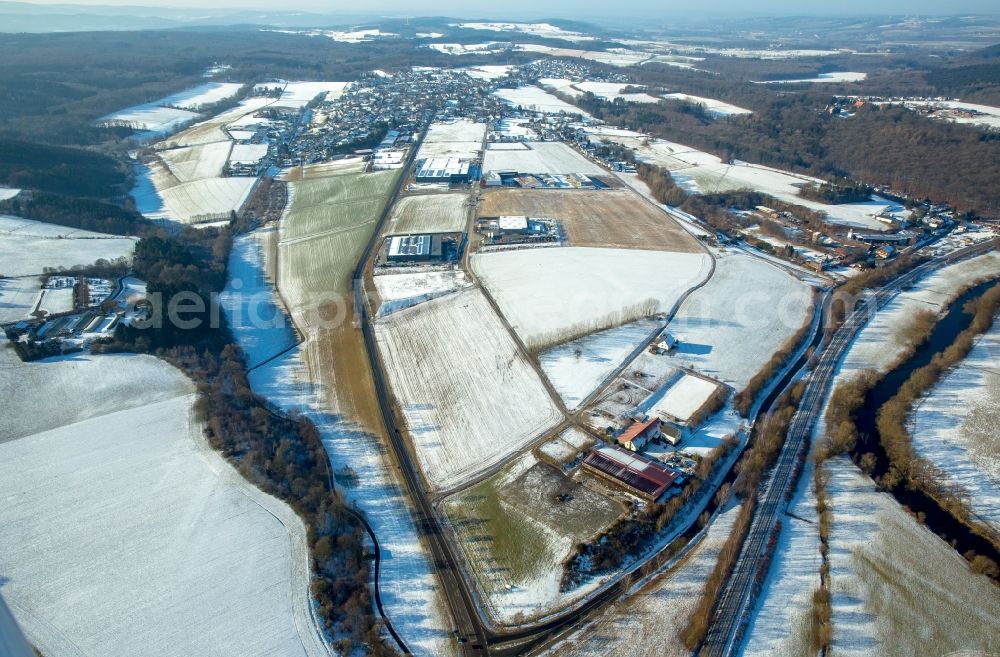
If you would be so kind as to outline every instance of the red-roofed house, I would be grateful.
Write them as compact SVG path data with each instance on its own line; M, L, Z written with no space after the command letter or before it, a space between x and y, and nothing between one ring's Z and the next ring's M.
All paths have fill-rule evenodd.
M583 462L584 469L600 478L622 487L634 495L653 502L660 498L679 476L677 472L638 454L634 454L616 446L605 446L596 448L590 452Z
M635 422L624 431L617 439L618 444L631 451L637 451L643 447L649 442L658 439L661 435L660 418L655 417L645 422Z

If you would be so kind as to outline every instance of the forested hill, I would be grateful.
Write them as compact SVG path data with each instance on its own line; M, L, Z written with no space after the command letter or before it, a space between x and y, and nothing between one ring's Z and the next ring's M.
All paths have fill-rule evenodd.
M93 198L109 199L123 196L127 192L125 173L121 164L113 158L97 152L82 149L47 145L0 137L0 183L17 188L36 189L47 192Z

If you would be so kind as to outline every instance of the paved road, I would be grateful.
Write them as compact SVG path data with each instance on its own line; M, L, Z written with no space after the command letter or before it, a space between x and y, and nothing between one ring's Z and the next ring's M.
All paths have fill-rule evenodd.
M930 272L958 260L990 250L995 247L991 242L958 251L951 255L933 259L908 271L868 296L835 333L822 353L809 379L798 410L791 423L787 437L776 463L759 496L759 503L736 565L719 599L708 636L699 654L705 657L728 657L739 653L747 626L754 607L758 590L757 581L765 576L769 563L768 545L778 519L784 514L787 498L796 485L799 473L797 465L808 447L817 422L822 412L840 362L859 332L868 322L872 314L887 303L897 294Z

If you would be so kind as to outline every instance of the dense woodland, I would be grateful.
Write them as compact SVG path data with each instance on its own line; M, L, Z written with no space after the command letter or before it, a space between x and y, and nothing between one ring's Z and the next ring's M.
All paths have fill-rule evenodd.
M714 98L752 109L754 115L714 120L682 103L631 104L620 101L608 102L587 94L576 101L583 109L606 121L712 152L725 160L736 159L797 171L829 180L854 180L869 184L887 184L899 192L952 204L962 211L973 211L994 217L1000 216L1000 199L995 190L1000 174L1000 135L972 126L930 120L904 108L867 105L847 119L824 112L836 93L858 93L858 88L847 85L795 85L780 89L658 65L650 65L629 71L634 82L656 89L678 90ZM1000 81L986 64L970 72L963 88L1000 88ZM918 71L910 73L920 79L897 93L920 89L935 92Z

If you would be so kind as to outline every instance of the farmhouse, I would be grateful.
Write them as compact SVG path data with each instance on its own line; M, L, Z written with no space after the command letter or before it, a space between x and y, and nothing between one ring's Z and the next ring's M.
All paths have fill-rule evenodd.
M661 431L660 427L661 423L660 418L656 417L644 422L636 422L627 428L617 439L618 444L627 449L634 452L640 449L650 442L658 439L661 435Z
M415 180L419 183L468 183L472 178L472 166L470 161L452 157L450 158L429 158L423 161L417 171Z
M665 421L661 423L660 431L661 433L660 438L664 440L671 445L674 446L678 445L684 437L684 427L681 425L673 422Z
M388 239L386 258L390 261L398 262L402 261L419 262L440 259L442 255L442 236L437 234L424 234L422 235L401 235L393 236Z
M587 471L601 479L623 488L629 492L643 499L654 502L678 479L678 473L642 456L615 446L604 446L592 450L585 459L582 466Z

